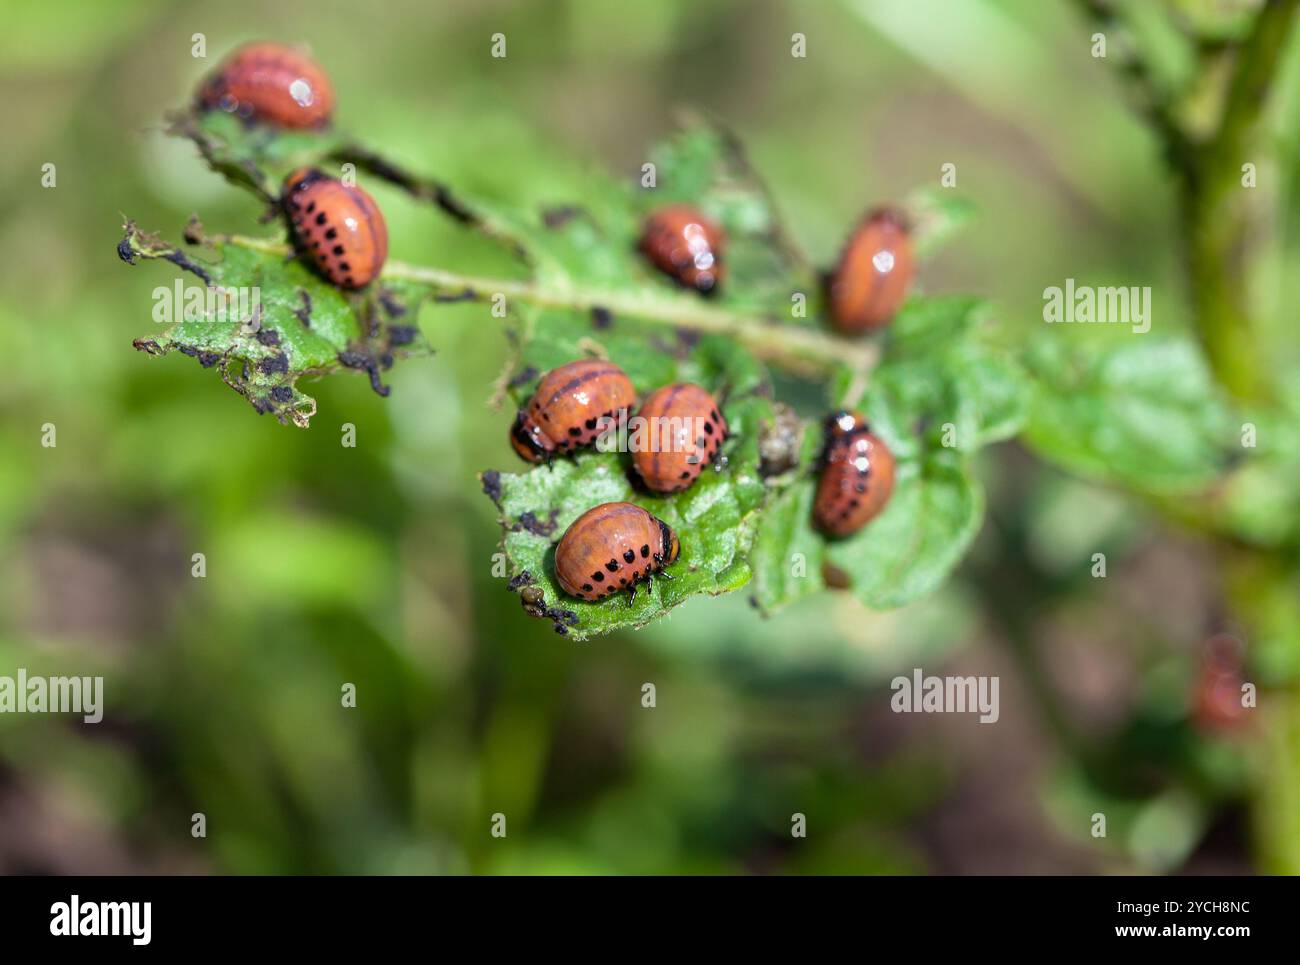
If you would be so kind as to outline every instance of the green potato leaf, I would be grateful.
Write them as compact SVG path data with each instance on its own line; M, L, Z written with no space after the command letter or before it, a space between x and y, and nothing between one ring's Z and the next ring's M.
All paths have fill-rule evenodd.
M1197 346L1189 339L1134 336L1117 341L1076 343L1063 337L1040 340L1027 354L1026 362L1035 390L1024 438L1041 457L1079 475L1120 483L1141 491L1160 493L1184 492L1205 487L1226 468L1233 439L1228 410Z
M882 513L860 531L842 539L827 539L812 526L820 427L807 428L795 481L769 502L750 560L755 572L754 602L769 613L830 585L847 589L866 605L878 610L902 606L935 590L958 563L979 528L983 511L982 491L970 468L971 457L982 447L1015 434L1025 418L1024 378L1017 365L979 338L979 323L986 313L980 303L971 299L912 300L895 322L884 356L855 404L896 457L894 492Z
M197 250L192 254L138 229L129 221L117 252L126 263L163 260L176 266L199 283L186 285L178 276L173 285L155 288L155 321L167 326L157 334L135 339L135 348L157 357L176 351L194 358L202 368L212 369L258 411L305 428L316 411L316 401L297 387L300 379L346 369L366 374L377 394L389 394L381 375L398 358L432 351L418 329L411 323L420 293L375 286L369 292L345 295L281 249L258 251L222 240L200 241L194 223L188 230Z

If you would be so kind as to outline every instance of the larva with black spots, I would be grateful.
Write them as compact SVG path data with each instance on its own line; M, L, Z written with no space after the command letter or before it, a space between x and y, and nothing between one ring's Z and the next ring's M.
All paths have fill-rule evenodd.
M713 461L727 435L728 427L713 396L701 386L691 383L678 383L662 387L649 395L638 411L638 416L646 421L648 442L633 453L633 465L648 489L663 493L684 491L693 484L705 466Z
M826 441L821 460L821 471L813 506L814 521L818 529L831 537L844 537L859 531L883 510L892 492L895 473L895 460L887 445L871 431L863 415L853 412L841 411L831 415L826 421Z
M384 218L372 198L358 186L348 185L315 169L301 169L290 174L285 180L282 202L301 253L312 261L319 273L336 286L347 289L362 289L379 275L388 254L388 236Z
M516 452L527 461L537 463L551 460L556 453L568 453L591 443L600 435L602 418L616 420L636 403L635 389L626 374L616 364L603 360L588 359L568 363L550 371L543 377L531 398L519 411L510 432L510 441Z
M596 601L623 591L629 592L629 603L634 600L637 582L650 580L657 574L670 578L664 569L677 561L680 554L680 544L677 536L667 524L635 504L615 501L597 506L583 514L568 528L555 549L555 575L564 592L580 600Z

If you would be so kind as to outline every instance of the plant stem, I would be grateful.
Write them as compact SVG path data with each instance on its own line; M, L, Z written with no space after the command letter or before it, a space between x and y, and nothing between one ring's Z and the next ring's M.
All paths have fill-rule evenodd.
M1252 152L1256 133L1300 0L1270 0L1258 15L1250 33L1238 49L1220 124L1214 136L1198 147L1182 170L1182 207L1187 261L1198 330L1216 374L1228 390L1240 398L1254 398L1266 393L1258 344L1252 336L1249 297L1249 266L1254 248L1248 190L1242 184L1242 165L1252 160L1261 169L1264 151Z
M1260 170L1265 150L1253 151L1255 139L1300 0L1266 0L1244 40L1236 44L1218 123L1208 136L1195 137L1180 120L1174 100L1159 90L1141 53L1134 51L1121 65L1149 123L1159 138L1178 182L1183 251L1196 329L1218 381L1233 395L1246 400L1266 396L1270 388L1253 330L1249 294L1249 270L1257 243L1249 205L1250 191L1242 183L1242 165L1253 161ZM1108 30L1123 29L1109 0L1079 0L1084 11L1097 25Z
M380 275L383 279L426 285L440 293L457 294L466 300L489 301L498 294L539 307L589 312L599 308L614 315L701 333L730 336L758 357L797 373L823 372L843 366L864 374L879 361L880 349L875 342L850 340L813 329L758 321L753 316L708 305L696 298L666 293L634 293L556 285L542 285L530 280L483 278L437 268L389 260ZM281 242L231 234L213 240L283 257L291 253L290 247Z

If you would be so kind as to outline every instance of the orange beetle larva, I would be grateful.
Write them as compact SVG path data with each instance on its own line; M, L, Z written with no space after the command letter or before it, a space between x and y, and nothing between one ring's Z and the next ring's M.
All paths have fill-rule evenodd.
M566 593L581 600L594 601L627 589L633 601L637 582L651 579L656 573L671 578L663 570L679 558L680 546L677 536L667 524L635 504L615 501L597 506L583 514L566 530L555 551L555 569L558 582Z
M842 253L839 264L829 282L829 307L832 324L841 333L852 334L879 329L890 322L904 301L914 270L912 245L908 229L902 215L888 208L871 212L849 238Z
M658 269L684 285L706 294L714 291L723 279L725 270L723 257L726 241L722 228L692 205L676 204L656 210L646 221L640 241L640 250Z
M882 511L892 491L895 471L894 457L884 442L871 432L863 416L857 413L842 411L829 416L826 425L826 443L822 458L822 468L813 505L814 523L824 533L833 537L843 537L858 531Z
M652 444L642 446L633 453L633 465L648 488L657 492L678 492L688 488L717 453L729 430L712 395L700 386L688 382L663 386L648 396L638 411L638 417L647 420L647 436Z
M314 169L303 169L288 175L284 185L283 204L300 248L313 262L321 274L335 285L349 289L363 288L378 275L387 256L388 240L385 221L373 199L360 187L347 185Z
M259 42L240 47L227 57L199 89L198 101L201 108L223 110L249 121L263 122L290 129L306 129L323 127L329 123L334 104L333 92L327 76L321 67L303 53L291 47L271 42Z
M510 433L511 444L522 458L534 463L549 460L557 451L565 453L591 443L600 433L601 418L617 419L637 402L635 390L625 373L614 363L601 360L580 360L557 367L543 377L532 397L519 411Z

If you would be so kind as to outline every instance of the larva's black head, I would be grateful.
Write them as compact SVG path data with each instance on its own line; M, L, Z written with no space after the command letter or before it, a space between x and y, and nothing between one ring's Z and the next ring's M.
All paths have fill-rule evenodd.
M528 419L522 409L518 414L510 432L510 441L516 452L527 461L535 463L543 462L553 453L554 446L537 425Z
M671 565L680 557L680 545L677 535L664 521L656 518L660 531L660 552L662 556L662 562L664 566Z
M869 426L864 416L857 412L842 409L831 413L824 421L824 443L817 461L819 467L824 467L828 462L835 451L854 435L869 431Z
M296 193L303 190L313 183L329 177L319 170L314 168L300 168L288 175L283 183L283 198L287 201Z
M906 233L911 231L910 219L902 209L891 207L884 207L874 209L868 212L864 219L864 225L884 225Z
M842 438L857 431L869 431L869 426L864 416L859 413L848 410L839 410L828 415L824 423L825 431L828 441L837 438Z

